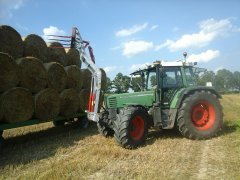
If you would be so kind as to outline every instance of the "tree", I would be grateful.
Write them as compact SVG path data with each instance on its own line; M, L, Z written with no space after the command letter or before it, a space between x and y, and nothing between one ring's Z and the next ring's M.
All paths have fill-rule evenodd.
M111 80L108 76L107 78L107 82L106 93L111 93L112 88L112 84L113 85Z
M130 77L127 76L122 74L123 73L118 73L114 79L113 82L113 88L115 89L115 93L124 93L128 92L128 91L130 87Z
M198 84L202 86L205 86L207 82L212 82L213 84L213 86L215 86L214 82L215 84L215 73L212 71L207 71L203 73L203 74L198 77Z
M131 87L134 92L138 92L141 91L142 82L142 78L140 77L134 77L133 79L132 77L131 86Z
M224 92L233 91L234 87L233 73L230 71L226 69L222 69L217 71L216 76L215 83L214 83L216 88L220 91Z
M239 71L235 71L233 74L234 88L238 90L239 92L240 90L240 72Z

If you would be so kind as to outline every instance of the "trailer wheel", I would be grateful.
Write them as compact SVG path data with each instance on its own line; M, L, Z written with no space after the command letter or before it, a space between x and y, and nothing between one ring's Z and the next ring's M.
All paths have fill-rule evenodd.
M223 123L223 117L222 108L218 99L215 95L208 91L202 91L200 92L198 91L190 95L184 99L178 113L178 124L179 130L183 136L184 136L191 139L208 139L217 135L217 134L221 128Z
M53 124L55 127L64 126L65 122L64 120L59 120L57 121L53 121Z
M117 142L122 146L129 149L138 147L139 146L144 144L147 136L148 130L148 115L145 110L139 107L129 107L122 109L118 115L117 114L117 119L114 123L114 132L115 132L114 136Z

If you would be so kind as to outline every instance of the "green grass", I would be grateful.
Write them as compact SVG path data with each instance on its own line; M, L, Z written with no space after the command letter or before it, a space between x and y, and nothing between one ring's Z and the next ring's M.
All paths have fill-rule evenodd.
M224 95L221 101L224 111L224 126L221 134L217 137L209 140L201 141L195 141L184 138L177 132L172 130L164 131L150 131L147 141L146 146L133 150L127 150L118 146L113 138L105 138L97 133L97 129L95 124L91 124L90 128L86 129L80 128L78 124L70 124L62 128L55 128L49 123L9 130L3 133L6 140L4 148L0 150L0 179L103 179L240 179L240 95Z

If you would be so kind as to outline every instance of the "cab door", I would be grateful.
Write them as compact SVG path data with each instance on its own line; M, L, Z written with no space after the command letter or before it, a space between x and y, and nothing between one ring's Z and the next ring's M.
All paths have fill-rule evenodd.
M180 67L164 67L162 70L162 77L160 78L162 85L161 102L163 109L168 109L175 94L179 89L183 87L182 75L181 72Z

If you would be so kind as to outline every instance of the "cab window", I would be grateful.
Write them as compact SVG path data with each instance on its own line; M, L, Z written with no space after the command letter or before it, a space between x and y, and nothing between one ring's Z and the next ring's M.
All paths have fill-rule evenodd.
M195 86L196 85L196 81L195 77L196 79L194 72L193 74L193 69L190 67L185 67L184 69L186 77L186 81L189 87L190 86Z
M147 90L152 90L156 88L157 87L156 76L156 72L155 71L151 71L148 73L147 82Z
M181 72L179 68L177 67L173 67L171 68L165 68L163 72L163 88L177 87L181 87L183 85L182 80Z

